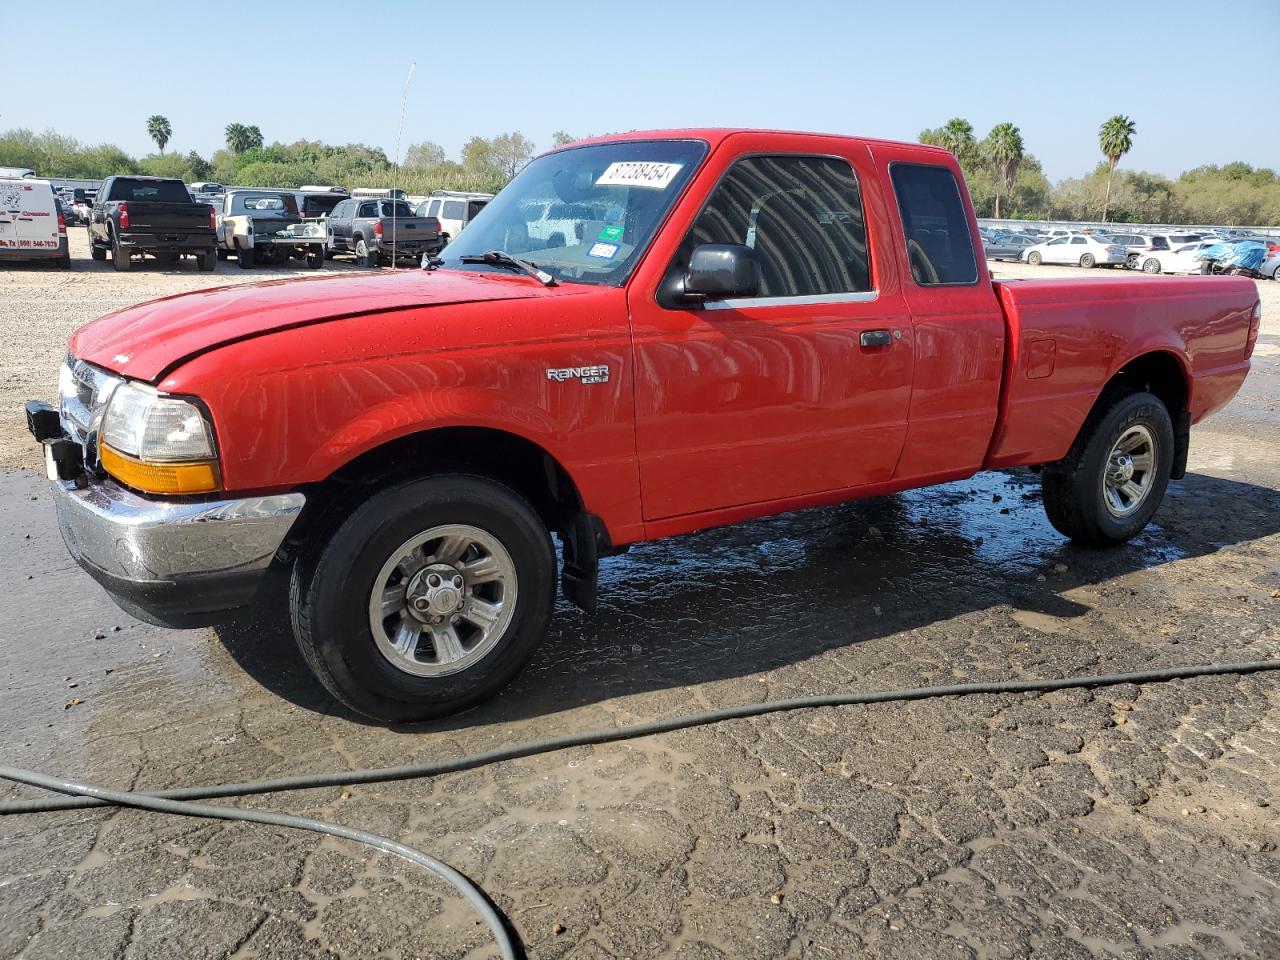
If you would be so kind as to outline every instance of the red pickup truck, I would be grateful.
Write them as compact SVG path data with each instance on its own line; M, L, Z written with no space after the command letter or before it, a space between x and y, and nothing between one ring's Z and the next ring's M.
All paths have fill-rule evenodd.
M568 599L589 610L595 601L597 559L634 543L769 514L967 478L978 471L1028 465L1042 469L1045 509L1058 531L1087 545L1119 544L1141 531L1186 463L1190 425L1227 403L1245 380L1261 317L1254 283L1233 277L992 281L985 267L973 210L954 157L930 146L811 134L738 130L684 130L597 138L537 157L425 269L215 288L138 305L94 321L72 337L57 409L33 401L27 415L56 484L60 526L71 553L128 611L153 622L197 626L250 602L287 570L296 640L322 684L356 712L391 722L458 711L499 690L527 661L549 625L556 593L555 533L564 548L559 580Z

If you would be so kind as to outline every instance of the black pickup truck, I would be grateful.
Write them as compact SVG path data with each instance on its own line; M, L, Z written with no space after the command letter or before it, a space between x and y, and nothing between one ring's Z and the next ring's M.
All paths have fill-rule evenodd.
M150 254L163 261L173 262L185 255L195 256L200 270L212 271L216 264L216 215L210 205L195 202L181 180L139 176L114 176L106 179L95 198L88 227L91 254L94 260L104 260L110 252L116 271L129 271L134 254Z

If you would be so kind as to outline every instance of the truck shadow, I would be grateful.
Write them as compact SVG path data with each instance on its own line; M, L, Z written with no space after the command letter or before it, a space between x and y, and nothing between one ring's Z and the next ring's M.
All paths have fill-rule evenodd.
M1102 584L1126 574L1280 533L1280 491L1197 474L1173 485L1153 525L1131 544L1105 551L1072 546L1050 527L1043 513L1037 476L1014 470L886 498L804 511L638 546L628 554L603 561L599 611L591 617L561 603L548 637L523 673L498 697L451 719L395 728L408 733L508 722L626 696L743 678L812 658L835 648L862 644L986 609L1012 607L1018 617L1074 645L1072 621L1090 609L1062 595L1077 587ZM282 602L217 628L226 649L259 683L300 706L351 716L313 682L292 641Z

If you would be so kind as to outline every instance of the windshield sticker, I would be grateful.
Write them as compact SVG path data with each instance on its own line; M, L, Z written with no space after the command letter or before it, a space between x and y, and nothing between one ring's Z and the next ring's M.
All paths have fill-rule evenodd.
M611 259L617 254L619 247L615 244L600 242L593 245L588 253L589 256L598 258Z
M683 164L659 162L631 162L613 162L595 182L596 185L615 185L640 187L650 189L665 189L682 168Z
M620 241L623 235L623 227L619 225L605 225L598 234L598 239L603 241L614 242Z

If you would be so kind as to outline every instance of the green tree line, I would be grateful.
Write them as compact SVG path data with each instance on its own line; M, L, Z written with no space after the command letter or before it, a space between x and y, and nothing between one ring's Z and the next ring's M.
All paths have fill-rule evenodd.
M496 192L537 152L534 142L518 132L469 139L457 159L449 158L442 146L428 141L409 145L398 171L382 149L359 143L340 145L305 140L266 144L258 126L234 122L225 128L226 145L207 158L194 151L164 151L174 135L168 119L157 114L146 120L146 128L160 152L135 158L113 144L86 144L58 132L12 129L0 134L0 166L30 167L41 176L87 178L133 173L180 178L187 182L210 180L233 185L296 187L306 184L385 187L395 184L411 194L425 194L436 188ZM1238 162L1198 167L1173 178L1119 167L1137 132L1129 117L1108 118L1099 131L1100 163L1082 176L1051 184L1034 155L1026 151L1020 131L1013 123L1000 123L979 141L970 122L960 117L921 132L919 141L943 146L955 153L964 171L979 215L1028 219L1109 220L1120 222L1280 225L1280 180L1275 171ZM574 138L561 130L551 135L552 144L570 143Z
M1133 120L1118 114L1106 120L1099 129L1098 147L1103 160L1085 175L1051 184L1034 155L1025 151L1020 131L1011 123L1000 123L979 141L969 121L958 117L919 133L920 142L941 146L955 154L965 174L979 217L1156 223L1244 224L1266 226L1280 224L1280 178L1275 171L1240 162L1196 167L1173 179L1159 174L1118 168L1120 160L1130 151L1137 132Z
M212 181L228 184L294 188L307 184L383 187L397 185L410 194L424 194L435 188L496 192L537 152L534 142L517 131L488 138L472 137L463 147L459 160L450 159L440 145L428 142L409 145L399 170L382 149L359 143L336 145L304 140L266 144L258 126L231 122L225 129L226 145L207 158L194 151L164 153L173 133L168 119L158 115L148 118L146 128L160 152L135 158L113 144L89 145L53 131L35 133L27 129L12 129L0 134L0 166L27 167L46 177L99 179L114 174L139 174L180 178L187 182ZM552 142L566 142L573 139L558 131Z

